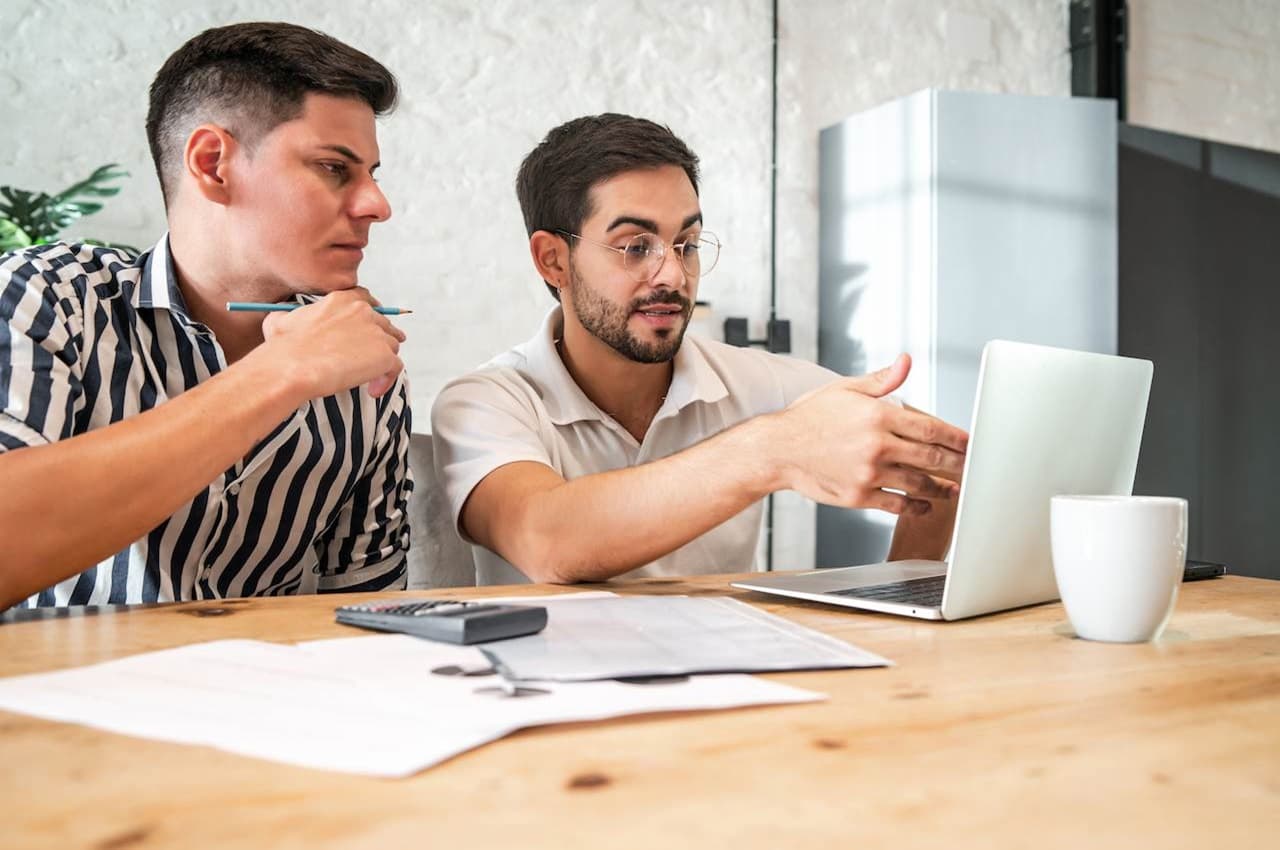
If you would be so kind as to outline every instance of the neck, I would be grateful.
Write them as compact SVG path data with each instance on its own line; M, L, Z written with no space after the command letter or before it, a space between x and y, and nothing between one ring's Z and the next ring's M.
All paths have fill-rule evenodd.
M639 442L643 440L648 428L667 395L674 371L674 362L640 363L628 359L572 321L564 320L557 351L571 376L582 391L596 406L610 415Z
M227 261L237 255L228 247L209 237L217 228L194 228L177 220L171 220L169 242L171 255L179 289L191 317L211 330L222 349L228 365L239 360L263 342L263 313L231 313L226 310L227 301L277 301L278 293L266 293L246 275L238 274Z

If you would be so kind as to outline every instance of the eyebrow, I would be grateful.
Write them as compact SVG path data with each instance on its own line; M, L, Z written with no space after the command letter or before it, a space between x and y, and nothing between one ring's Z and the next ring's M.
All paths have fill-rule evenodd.
M328 145L320 145L321 149L335 152L357 165L363 165L365 161L353 151L342 145L330 144ZM379 160L370 167L370 172L380 167L381 163Z
M624 225L634 225L650 232L657 233L659 228L654 220L625 215L615 218L606 229L606 233ZM686 217L679 229L682 231L702 221L702 215L700 211Z

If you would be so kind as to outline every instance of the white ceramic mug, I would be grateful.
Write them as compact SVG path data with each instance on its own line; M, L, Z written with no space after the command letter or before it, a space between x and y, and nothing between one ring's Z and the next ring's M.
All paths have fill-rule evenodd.
M1153 640L1159 636L1172 613L1185 564L1187 533L1187 501L1180 498L1161 497L1062 495L1051 499L1051 542L1053 563L1058 589L1072 626L1080 637L1098 641L1133 642Z

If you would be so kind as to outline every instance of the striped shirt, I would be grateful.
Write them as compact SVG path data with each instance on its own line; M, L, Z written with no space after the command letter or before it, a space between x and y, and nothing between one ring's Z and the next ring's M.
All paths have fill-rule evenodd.
M29 598L18 607L166 601L245 596L402 588L409 535L405 509L413 484L407 457L411 417L403 374L392 391L375 400L362 388L308 402L164 522L130 547ZM136 257L111 248L51 243L0 256L0 452L45 445L109 425L162 404L227 368L224 353L210 330L187 313L169 255L167 234L151 251Z

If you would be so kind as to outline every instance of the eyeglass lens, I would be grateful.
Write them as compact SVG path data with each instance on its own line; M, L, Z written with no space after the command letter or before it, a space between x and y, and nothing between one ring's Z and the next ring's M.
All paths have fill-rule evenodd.
M624 247L624 266L631 275L639 280L647 280L657 274L665 258L666 244L654 234L642 233L631 238ZM718 258L719 245L713 239L703 236L687 240L674 246L685 272L693 278L708 274Z

